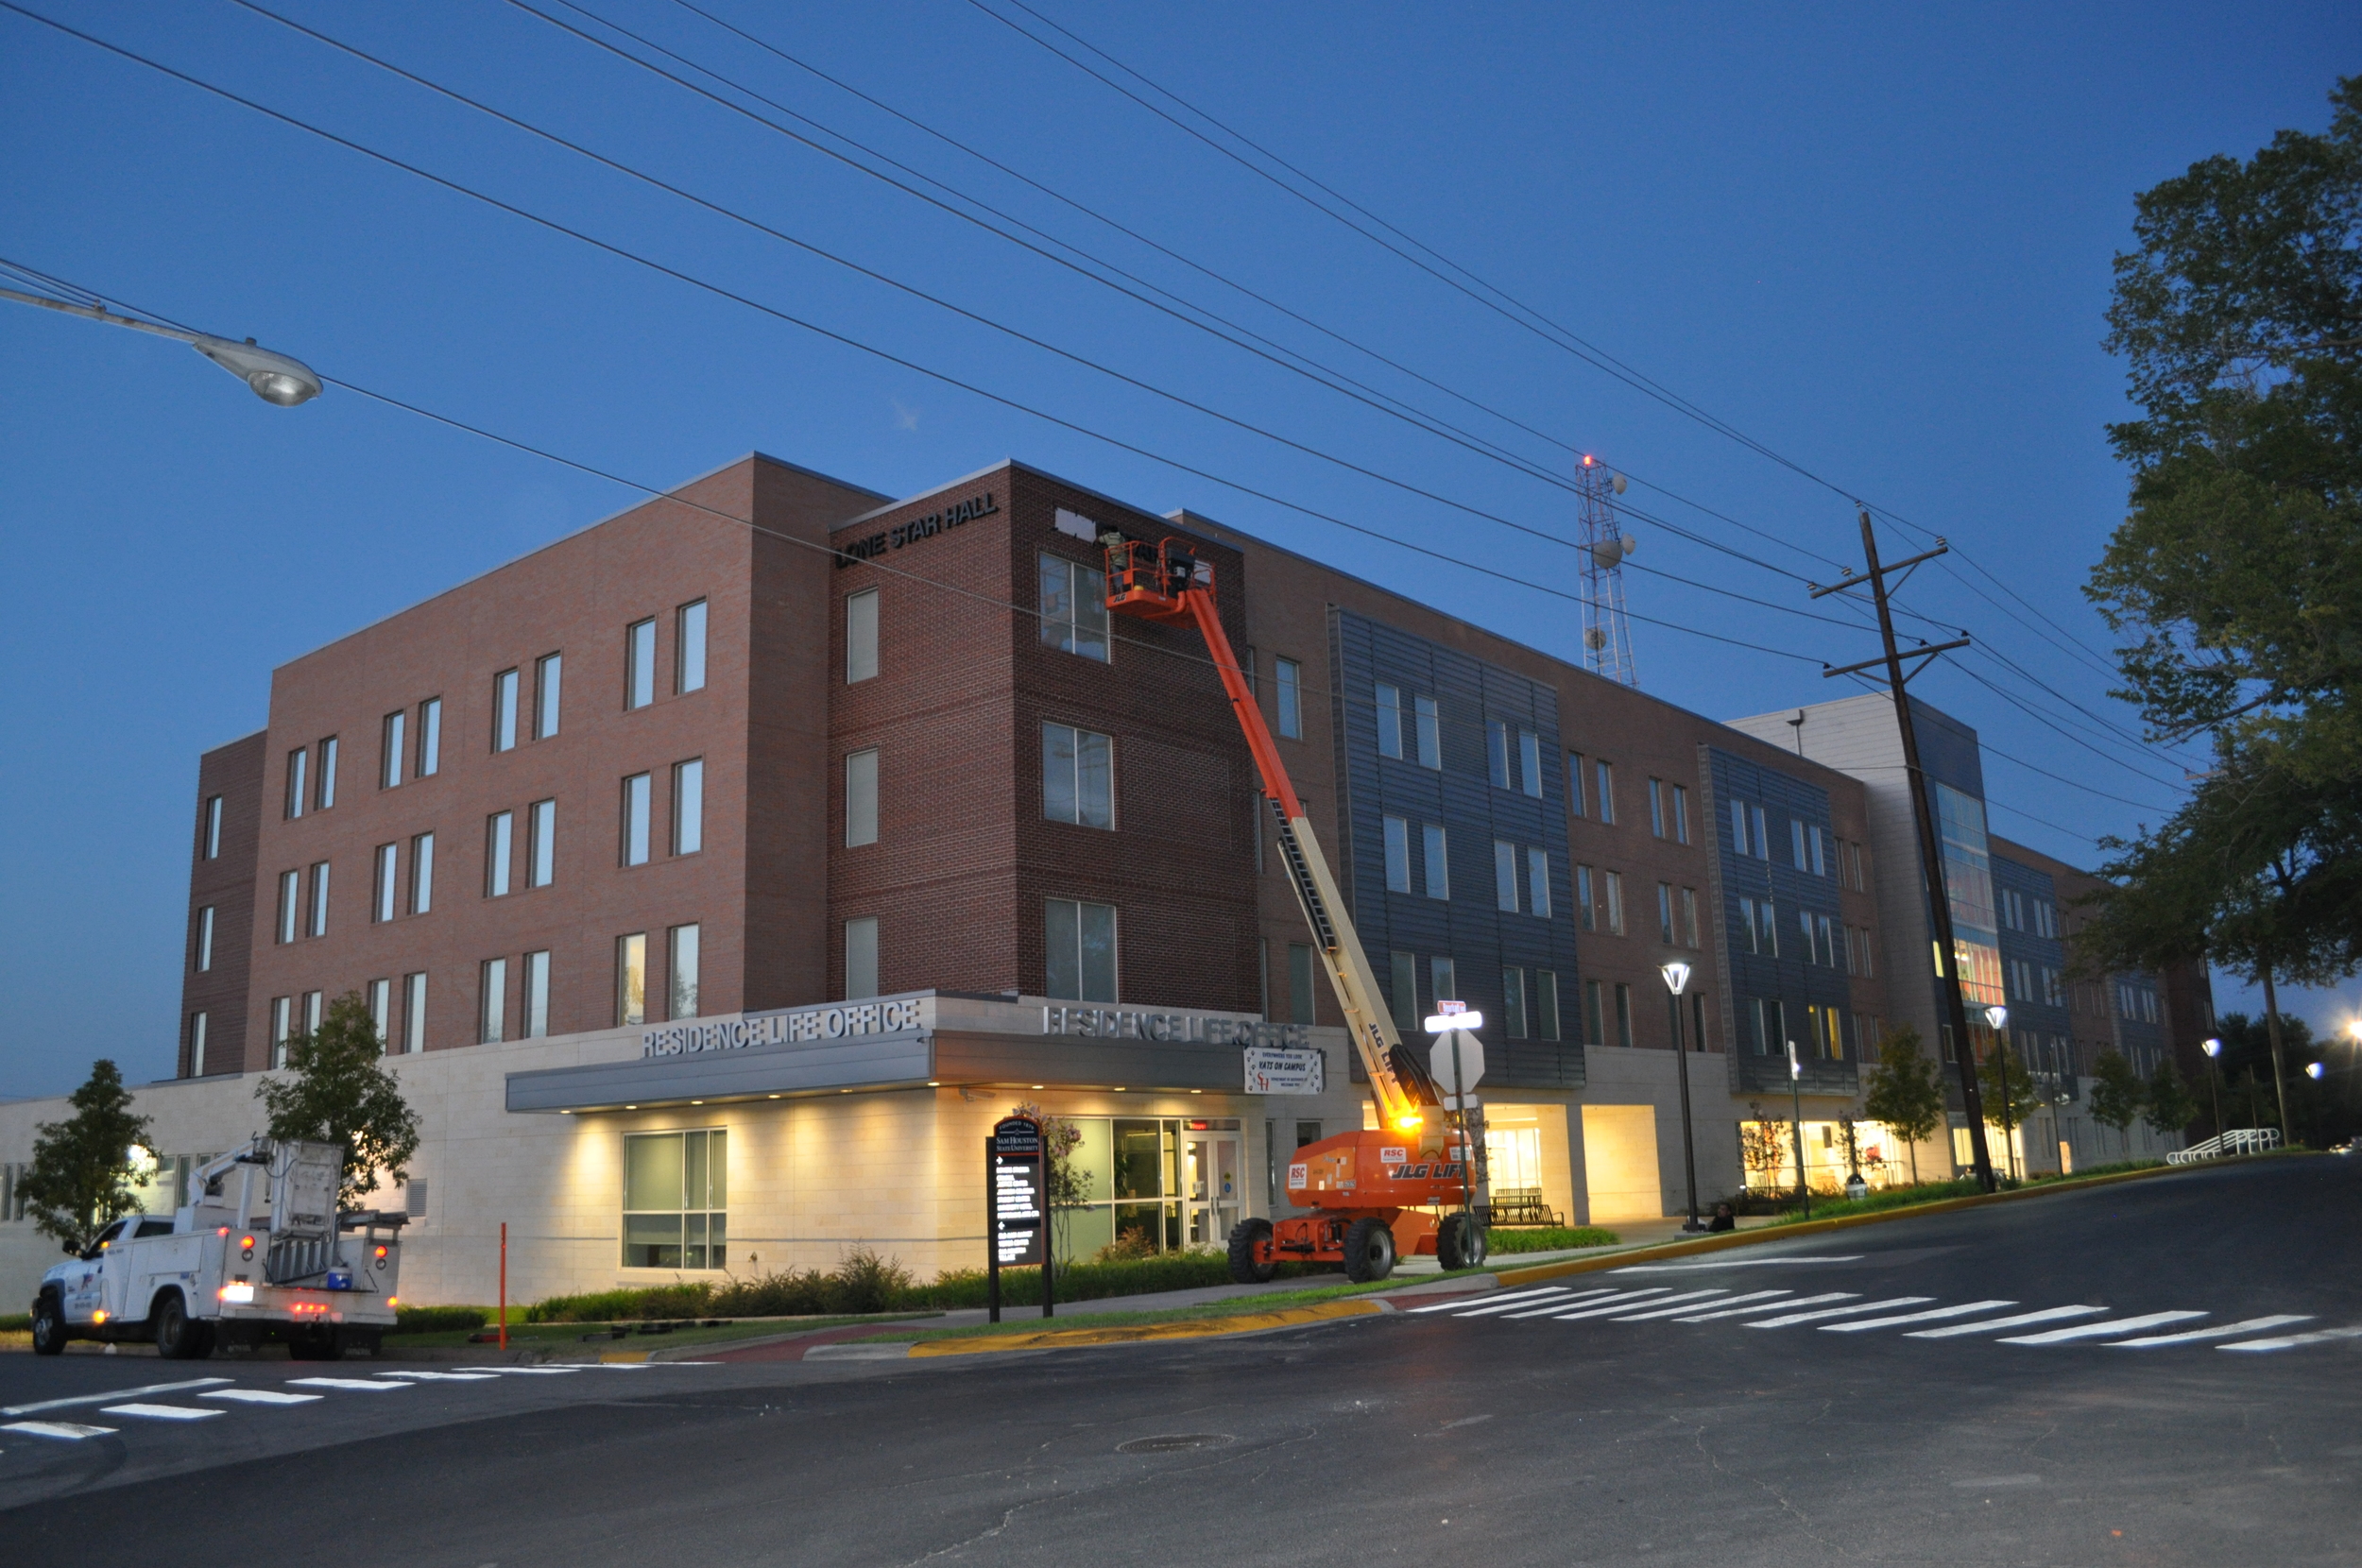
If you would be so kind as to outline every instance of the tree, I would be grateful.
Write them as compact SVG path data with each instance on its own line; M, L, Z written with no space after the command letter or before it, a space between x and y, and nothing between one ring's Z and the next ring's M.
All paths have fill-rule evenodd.
M2162 1135L2181 1135L2195 1118L2198 1107L2194 1097L2171 1058L2165 1058L2148 1084L2144 1118L2149 1127Z
M1870 1118L1883 1124L1908 1148L1913 1185L1917 1185L1916 1145L1934 1134L1945 1122L1945 1100L1937 1065L1923 1054L1917 1029L1908 1025L1888 1033L1879 1044L1879 1062L1871 1068L1863 1110Z
M285 1077L266 1076L255 1092L265 1107L270 1137L341 1144L344 1153L338 1198L339 1208L352 1208L385 1178L398 1184L407 1179L407 1164L420 1143L417 1118L400 1093L398 1081L381 1065L383 1046L367 1007L357 993L350 992L333 1000L317 1031L289 1039Z
M1042 1126L1044 1157L1044 1199L1053 1228L1059 1254L1070 1257L1070 1236L1072 1213L1091 1203L1093 1181L1091 1172L1079 1168L1072 1157L1084 1135L1075 1121L1048 1114L1038 1103L1028 1101L1014 1105L1009 1115L1028 1116Z
M1985 1119L2002 1132L2004 1147L2010 1150L2013 1176L2017 1174L2014 1132L2043 1101L2029 1069L2002 1038L1977 1068Z
M2101 1052L2093 1065L2093 1083L2088 1101L2091 1116L2097 1122L2117 1129L2129 1156L2129 1128L2146 1104L2146 1086L2129 1061L2114 1049Z
M1760 1101L1749 1101L1750 1117L1739 1123L1742 1164L1747 1171L1764 1173L1764 1186L1772 1186L1772 1176L1790 1156L1790 1146L1782 1126L1768 1119Z
M65 1121L39 1125L31 1163L19 1186L37 1230L59 1240L70 1254L87 1251L106 1225L139 1207L133 1179L137 1167L136 1147L144 1150L149 1137L149 1121L134 1113L133 1101L114 1063L104 1058L94 1063L89 1078L69 1099L75 1114Z

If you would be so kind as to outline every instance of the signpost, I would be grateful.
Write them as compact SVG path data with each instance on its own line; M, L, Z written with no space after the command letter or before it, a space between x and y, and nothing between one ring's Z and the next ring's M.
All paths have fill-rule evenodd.
M1013 1116L997 1122L986 1142L986 1189L988 1222L988 1321L1001 1321L1001 1270L1005 1266L1041 1268L1043 1318L1053 1317L1054 1283L1047 1201L1046 1145L1042 1124L1029 1116Z
M1438 1000L1438 1014L1426 1019L1426 1031L1438 1036L1430 1049L1430 1072L1437 1081L1450 1086L1444 1103L1456 1116L1463 1187L1463 1207L1476 1219L1472 1178L1476 1157L1470 1135L1468 1111L1479 1103L1471 1090L1486 1071L1482 1043L1472 1031L1482 1026L1482 1014L1471 1011L1460 1000Z

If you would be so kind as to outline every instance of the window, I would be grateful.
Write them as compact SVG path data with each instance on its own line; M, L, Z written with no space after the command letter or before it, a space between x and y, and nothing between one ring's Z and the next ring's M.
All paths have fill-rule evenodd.
M513 812L502 811L488 818L487 862L487 878L486 889L488 896L505 896L509 893L511 882L511 856L513 838Z
M198 909L196 926L194 970L200 973L209 971L212 965L213 945L215 921L215 907L206 906Z
M1382 819L1386 884L1389 892L1408 894L1412 891L1412 881L1409 825L1405 818L1385 815Z
M617 938L617 982L616 1019L617 1025L637 1025L645 1023L646 938L644 933L631 933Z
M218 858L220 851L220 842L223 804L223 797L218 794L206 798L202 813L202 858L208 860Z
M406 1053L423 1052L427 999L427 975L423 972L415 972L404 976L403 1048Z
M676 856L696 854L702 851L703 761L699 758L676 763L673 770L672 853Z
M385 1049L390 1038L392 994L391 981L385 978L369 980L367 989L367 1003L374 1035L382 1052Z
M1291 1023L1309 1025L1315 1022L1315 991L1313 950L1308 944L1289 944L1290 1019Z
M407 710L398 710L384 717L381 726L381 759L380 781L382 790L397 787L402 782L406 744L405 737Z
M496 673L493 699L493 722L491 746L492 752L501 753L514 749L518 741L518 708L520 675L517 670L511 669Z
M1677 843L1686 844L1690 843L1689 816L1687 807L1687 793L1685 786L1673 783L1669 788L1672 804L1673 835Z
M308 752L301 747L288 753L286 771L283 815L290 820L301 817L306 810Z
M1656 886L1661 942L1671 946L1675 940L1673 888L1669 884L1660 881Z
M1680 892L1681 928L1684 945L1693 949L1699 948L1701 945L1696 890L1685 887Z
M855 999L879 995L879 919L873 916L849 919L845 925L846 999Z
M1520 780L1522 793L1531 797L1538 799L1543 797L1543 782L1539 736L1531 730L1519 729Z
M849 594L846 601L846 658L845 682L849 685L876 677L880 672L879 648L879 590L873 588Z
M1765 811L1761 806L1751 808L1754 845L1756 857L1767 861L1771 859Z
M1621 874L1609 870L1604 876L1607 922L1607 929L1611 934L1625 935L1625 923Z
M416 775L420 777L431 776L439 772L439 738L442 705L441 698L428 699L420 705L419 747Z
M1791 841L1792 858L1795 868L1799 870L1809 870L1806 844L1806 826L1800 820L1791 819Z
M1535 918L1549 919L1552 912L1548 852L1542 847L1529 847L1526 852L1528 877L1529 911Z
M398 877L401 846L397 844L385 844L375 849L371 920L375 923L392 922L398 912Z
M701 926L693 922L668 929L667 966L669 989L668 1017L677 1019L699 1016L699 983ZM872 969L870 996L876 994L873 962Z
M1650 810L1652 835L1660 839L1667 837L1667 814L1664 797L1665 785L1662 780L1652 776L1648 781L1648 794Z
M2056 939L2059 934L2056 906L2048 901L2038 901L2034 906L2035 926L2037 934L2045 938Z
M1840 960L1835 944L1833 922L1829 916L1822 915L1816 917L1822 962L1832 968L1838 966Z
M1449 896L1447 846L1446 829L1442 825L1423 824L1422 827L1425 892L1429 898L1447 900Z
M311 915L309 932L315 938L323 937L328 933L329 920L330 862L316 862L311 869Z
M435 836L432 832L415 836L412 842L412 891L411 912L418 915L429 912L432 907L435 865Z
M1488 766L1491 781L1496 789L1508 789L1512 787L1509 726L1501 721L1487 721L1487 747Z
M483 962L480 967L481 997L478 1044L500 1043L505 1037L507 970L507 962L505 957Z
M622 865L634 866L647 863L650 854L651 776L644 773L628 776L622 781L620 853Z
M1734 853L1743 857L1750 854L1747 809L1743 802L1733 800L1731 804L1731 812Z
M1810 963L1820 962L1815 941L1815 917L1809 911L1799 911L1800 921L1806 946L1805 953L1806 963Z
M1113 829L1112 738L1062 724L1045 723L1042 727L1043 810L1049 820L1104 829Z
M1600 980L1584 981L1585 1031L1585 1044L1602 1047L1605 1043L1602 1000L1603 985Z
M536 660L536 698L534 737L537 741L551 738L559 733L562 682L562 655L552 654Z
M1429 696L1414 696L1413 701L1417 758L1420 765L1434 770L1442 769L1439 711L1436 700Z
M281 874L276 922L276 939L281 945L297 941L300 917L300 876L299 872L290 870Z
M1628 983L1617 982L1614 987L1614 997L1617 1032L1616 1043L1622 1048L1631 1048L1634 1044L1632 1022L1632 1002L1631 988Z
M1596 903L1593 868L1587 865L1578 864L1575 868L1575 895L1581 929L1594 931L1597 928Z
M273 1068L285 1066L288 1046L293 1031L292 998L287 997L273 997L270 1006L270 1065Z
M726 1207L727 1131L717 1130L625 1134L624 1155L623 1267L665 1270L721 1270L727 1265Z
M338 756L338 741L336 737L324 738L318 744L319 763L317 804L319 810L331 809L334 805L336 793Z
M1301 666L1297 661L1279 657L1276 662L1275 694L1277 701L1278 732L1282 737L1299 739L1303 736L1301 707Z
M1873 952L1872 934L1868 929L1860 929L1859 933L1859 955L1860 974L1865 978L1874 978L1874 967Z
M528 952L523 955L523 1037L529 1039L547 1037L549 1030L550 953L546 950Z
M1534 1034L1543 1040L1557 1041L1562 1037L1559 1011L1558 978L1554 971L1538 969L1533 972L1534 989Z
M1748 940L1748 950L1752 953L1760 951L1759 932L1755 902L1751 898L1742 897L1738 902L1741 923Z
M1437 956L1429 960L1430 980L1439 1008L1443 1000L1459 998L1454 962L1450 957Z
M1761 925L1762 951L1776 958L1779 953L1776 911L1772 901L1767 899L1758 908Z
M873 748L847 754L845 762L845 844L849 847L876 844L879 837L878 806L879 774L879 752Z
M1526 1012L1526 974L1523 967L1511 965L1503 968L1503 1010L1502 1031L1506 1038L1520 1039L1528 1037Z
M1400 696L1398 688L1381 683L1376 686L1376 709L1378 749L1381 756L1398 758L1404 758Z
M1518 912L1519 907L1517 863L1519 858L1517 846L1505 841L1496 840L1496 861L1497 908L1503 912Z
M1416 1031L1421 1024L1416 980L1416 959L1414 954L1397 951L1390 953L1390 971L1392 1012L1397 1029L1407 1034Z
M1567 807L1570 816L1581 817L1585 815L1584 787L1583 776L1584 759L1582 754L1570 751L1566 755Z
M549 886L554 879L556 815L556 802L550 798L531 804L528 810L529 838L527 885L534 887Z
M1039 557L1039 607L1042 643L1063 651L1104 662L1111 658L1104 574L1100 570L1044 553Z
M1601 760L1596 763L1595 775L1598 820L1604 824L1612 824L1616 821L1613 768L1611 763Z
M676 691L683 694L703 689L707 683L707 644L708 603L701 599L678 607L676 613Z
M626 629L625 670L625 708L630 711L647 706L654 701L656 664L656 622L653 617L630 624Z
M205 1075L205 1059L209 1016L204 1011L191 1014L189 1028L189 1077L200 1077ZM15 1217L0 1211L0 1219Z
M1812 872L1817 877L1829 875L1826 847L1827 841L1821 827L1814 825L1809 829Z
M1045 903L1046 993L1051 998L1105 1002L1118 1001L1117 973L1116 913L1114 906L1052 897Z

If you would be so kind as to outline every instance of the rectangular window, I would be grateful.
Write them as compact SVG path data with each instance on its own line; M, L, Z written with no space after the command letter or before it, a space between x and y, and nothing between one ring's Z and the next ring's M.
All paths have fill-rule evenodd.
M1043 810L1049 820L1104 829L1113 829L1112 738L1062 724L1045 723L1042 727Z
M424 1050L427 997L427 975L423 972L415 972L404 976L403 1048L406 1053L420 1053Z
M1750 852L1749 844L1747 810L1745 804L1734 799L1731 803L1731 812L1734 852L1739 856L1747 856Z
M616 1021L620 1025L637 1025L645 1023L646 938L644 933L632 933L618 937L616 964L617 985Z
M1289 944L1290 1019L1292 1023L1309 1025L1315 1023L1314 959L1313 950L1309 945Z
M308 751L301 747L288 753L286 771L283 815L290 820L300 818L303 815L307 804Z
M1420 765L1434 770L1442 769L1439 708L1433 697L1414 695L1413 702L1417 759Z
M628 776L622 781L620 851L621 863L626 867L645 864L650 857L651 775L643 773Z
M1421 1023L1416 978L1416 959L1414 954L1397 951L1389 953L1392 1011L1397 1030L1408 1035L1419 1031Z
M219 858L223 805L223 796L214 794L205 801L202 813L202 858L208 860Z
M1629 1049L1634 1046L1631 988L1628 983L1618 982L1614 985L1614 999L1616 1017L1616 1044Z
M1755 902L1751 898L1741 897L1738 902L1741 923L1748 940L1748 950L1752 953L1760 951L1759 932Z
M491 748L495 754L513 750L518 741L518 733L520 673L515 668L496 673L493 699Z
M1818 950L1815 934L1816 917L1808 911L1799 911L1800 922L1806 943L1805 959L1807 963L1819 963L1822 956Z
M624 1141L624 1198L622 1263L625 1268L716 1270L727 1268L726 1130L625 1134Z
M1488 721L1486 728L1488 768L1493 787L1499 789L1512 788L1509 725L1500 721Z
M1821 915L1816 917L1822 960L1827 966L1836 967L1840 962L1835 946L1833 932L1833 923L1828 915Z
M1429 960L1430 980L1434 997L1439 1006L1443 1000L1459 998L1454 962L1450 957L1437 956Z
M657 622L652 617L633 623L626 627L625 672L625 710L634 710L653 703L655 690Z
M1275 662L1275 694L1277 701L1278 732L1282 737L1301 739L1303 735L1301 706L1301 666L1297 661L1279 657Z
M528 807L529 845L527 885L534 887L548 886L554 880L556 815L556 802L546 798Z
M1517 864L1519 857L1517 845L1498 839L1495 844L1497 909L1503 912L1517 912L1519 909Z
M338 766L338 741L336 737L324 738L318 744L319 767L317 804L320 810L332 809L335 802Z
M1763 951L1776 958L1779 952L1776 911L1772 901L1767 899L1758 907L1762 929Z
M1558 977L1554 971L1537 968L1534 972L1534 1033L1539 1039L1555 1042L1562 1037L1559 1012Z
M314 938L323 937L328 933L329 922L330 863L324 861L315 863L311 869L311 913L309 932Z
M202 1011L191 1014L189 1029L190 1054L189 1059L189 1077L201 1077L205 1075L205 1058L209 1015ZM0 1211L0 1219L10 1219L18 1217L6 1211Z
M1103 571L1044 553L1039 557L1039 607L1042 643L1063 651L1104 662L1111 659Z
M1569 815L1580 818L1586 814L1584 793L1584 758L1582 754L1570 751L1566 755L1566 772L1567 804Z
M293 1031L292 997L280 997L272 998L270 1005L270 1066L281 1067L285 1065L286 1048Z
M1404 757L1400 694L1397 688L1383 683L1376 685L1376 711L1378 750L1381 756L1397 758Z
M1587 865L1578 864L1575 868L1575 895L1581 929L1594 931L1597 928L1596 900L1593 868Z
M411 912L418 915L429 912L432 908L435 870L435 835L431 832L416 836L412 841L412 889Z
M1661 839L1667 837L1667 815L1664 782L1658 778L1651 777L1648 783L1652 835Z
M1526 851L1530 912L1537 918L1550 919L1552 912L1548 851L1540 847L1529 847Z
M513 812L502 811L488 818L486 892L488 896L505 896L510 891L513 839Z
M324 994L318 990L304 993L302 1000L303 1031L308 1035L317 1034L322 1021Z
M381 788L388 789L397 787L402 782L406 747L407 709L386 714L382 721L381 735Z
M1113 1003L1118 1000L1116 914L1114 906L1053 897L1045 901L1046 968L1047 995L1053 998Z
M523 1037L529 1039L547 1037L549 1031L550 952L543 950L523 954Z
M1412 892L1409 827L1407 819L1386 815L1382 819L1386 884L1389 892L1407 894Z
M1607 926L1608 932L1620 936L1625 934L1625 922L1621 874L1609 870L1604 874Z
M555 653L538 659L536 665L536 698L534 736L537 741L551 738L559 733L562 683L562 656Z
M667 953L669 997L668 1017L675 1019L693 1018L699 1015L699 985L701 925L693 923L669 929ZM870 995L876 995L873 967Z
M291 870L280 874L275 933L279 944L288 944L297 940L300 921L300 873Z
M1616 819L1613 767L1609 761L1601 760L1596 763L1595 774L1598 820L1604 824L1614 824Z
M703 689L707 683L707 646L708 603L702 599L678 607L676 611L676 693L687 693Z
M1754 845L1756 857L1767 861L1771 859L1765 811L1761 806L1751 808Z
M386 1048L390 1039L392 995L392 982L385 978L369 980L367 989L367 1003L374 1035L382 1053Z
M386 844L377 847L374 854L374 870L371 920L375 923L392 922L398 912L398 878L400 860L400 844Z
M1669 946L1675 942L1673 890L1670 884L1660 882L1656 885L1661 941Z
M1529 1037L1526 1011L1526 973L1523 967L1511 965L1503 968L1503 1010L1502 1031L1505 1038L1521 1039Z
M434 776L439 770L439 739L442 706L441 698L427 699L420 706L419 746L416 774L419 777Z
M1791 819L1791 844L1793 865L1800 871L1809 869L1806 843L1806 827L1802 821Z
M1450 897L1446 835L1444 826L1432 824L1422 825L1425 894L1430 898L1446 900Z
M505 1039L506 997L507 961L505 957L482 962L480 968L480 990L479 1044L499 1043Z
M1593 1046L1603 1046L1606 1042L1603 1021L1602 982L1595 980L1583 982L1585 1015L1585 1044Z
M702 851L703 760L699 758L676 763L673 770L672 851L675 856L696 854Z
M846 999L857 999L879 995L879 919L873 916L849 919L845 925Z
M196 972L206 972L211 970L215 915L215 907L206 906L198 909L196 926L194 966Z
M1674 837L1676 842L1683 844L1690 844L1690 834L1686 789L1681 785L1673 783L1670 787Z
M1696 890L1685 887L1680 892L1681 927L1684 946L1695 949L1701 946Z
M1539 736L1534 731L1519 729L1520 784L1522 793L1532 798L1542 798L1544 793Z
M846 599L846 685L854 684L876 677L880 672L879 642L879 590L873 588L852 593Z
M1812 872L1817 877L1829 875L1827 867L1826 840L1822 828L1816 825L1809 828Z
M849 847L876 844L879 837L878 793L879 790L879 752L873 748L847 754L845 762L845 844Z

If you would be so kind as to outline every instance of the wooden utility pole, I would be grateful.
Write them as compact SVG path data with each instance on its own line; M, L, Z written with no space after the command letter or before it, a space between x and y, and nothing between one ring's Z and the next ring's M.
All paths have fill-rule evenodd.
M1827 678L1883 664L1893 700L1917 833L1928 916L1939 963L1939 978L1960 1076L1977 1180L1986 1193L1997 1188L1986 1137L1979 1084L1959 971L1959 951L1954 934L1940 839L1921 762L1901 659L1908 656L1924 659L1910 673L1915 675L1937 654L1968 645L1968 639L1898 652L1886 578L1947 553L1948 547L1939 538L1937 549L1882 567L1869 513L1863 509L1859 520L1867 571L1884 649L1882 657L1823 672ZM1833 587L1813 588L1816 598L1859 586L1860 580L1851 578Z

